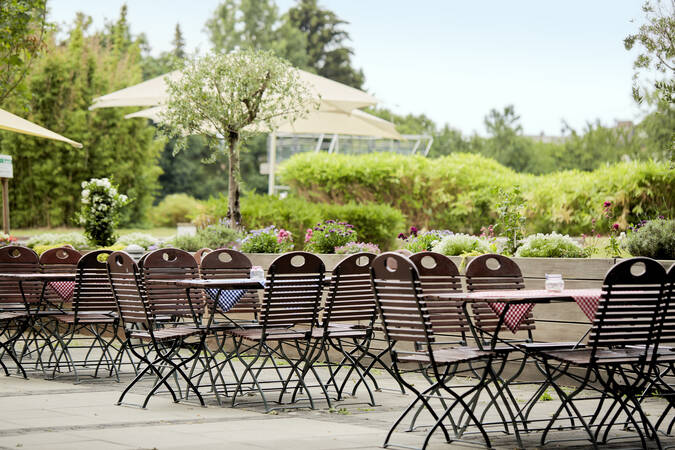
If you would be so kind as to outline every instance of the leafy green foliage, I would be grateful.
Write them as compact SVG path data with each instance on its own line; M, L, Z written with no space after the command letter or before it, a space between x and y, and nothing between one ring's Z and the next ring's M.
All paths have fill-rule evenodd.
M381 253L380 248L376 245L371 243L357 242L351 242L341 246L335 247L335 254L352 254L364 252L377 254Z
M475 236L460 233L451 235L445 236L432 247L432 251L443 254L447 256L457 256L465 254L479 253L480 254L489 253L491 250L489 244L485 241Z
M351 242L355 242L357 235L353 226L345 222L338 222L332 219L329 219L307 230L305 238L305 250L311 252L329 254L335 253L336 247L341 247Z
M160 241L152 235L145 233L136 232L120 236L117 240L114 245L119 246L125 247L131 245L137 245L147 250L151 247L158 245Z
M83 143L84 149L75 149L66 144L13 133L0 133L0 148L13 156L15 178L11 182L10 197L12 225L20 227L71 225L80 206L80 183L91 178L112 177L133 201L125 210L122 219L123 224L142 223L152 202L159 172L156 160L163 143L154 139L154 129L142 121L123 119L130 110L122 108L88 110L94 97L139 82L141 78L138 49L135 44L123 41L123 22L121 18L113 34L88 32L89 18L80 15L64 41L58 41L53 34L46 37L47 50L33 65L25 83L32 94L29 114L22 114L25 118ZM22 100L13 95L8 101L6 109L19 113Z
M105 246L112 245L116 240L115 229L119 224L121 208L129 202L127 196L119 193L117 187L106 178L98 179L93 178L88 182L82 182L82 189L81 210L79 215L81 223L84 227L84 235L96 246Z
M26 246L34 249L39 246L51 246L56 247L67 244L72 246L76 249L81 250L90 248L87 238L82 233L74 232L68 233L44 233L32 236L26 243Z
M581 245L580 245L567 235L562 235L554 232L550 234L539 234L528 236L523 242L514 255L520 257L539 257L562 258L581 258L587 256L584 251Z
M448 230L430 230L430 231L419 233L419 234L410 236L406 238L403 248L415 253L426 251L431 251L434 245L440 241L445 236L454 234Z
M273 224L263 229L253 230L242 240L241 247L241 252L254 253L284 253L292 250L294 246L293 241L292 234L283 229L278 229Z
M196 234L192 234L176 236L171 240L171 244L178 248L193 252L203 248L209 248L213 249L224 248L234 248L238 246L238 242L241 238L241 233L231 228L224 224L219 223L198 229Z
M3 0L0 4L0 104L1 106L15 89L19 88L20 94L27 93L22 83L34 60L44 48L43 41L43 36L46 26L47 0Z
M628 234L623 243L624 248L633 256L644 256L659 259L675 259L675 220L659 219L655 219L647 222L638 229Z
M497 223L495 229L499 235L506 237L505 251L510 254L514 254L523 236L523 229L525 222L525 218L523 213L525 202L519 186L515 185L510 189L506 190L501 188L498 191L498 201L496 205L497 215Z
M185 222L190 222L191 219L199 214L203 209L202 203L196 199L186 194L172 194L167 196L156 206L152 208L149 215L152 223L156 226L174 226L178 223Z
M568 171L538 176L517 173L487 158L470 154L454 154L436 159L380 153L356 156L336 154L304 153L296 155L280 166L281 178L301 197L313 202L340 204L361 201L390 205L402 212L409 222L423 229L449 229L454 231L475 233L497 219L495 191L520 185L525 202L526 231L530 233L555 231L566 234L577 235L589 232L605 201L612 201L616 221L623 229L642 218L662 214L675 215L675 174L665 163L649 162L633 162L604 167L593 172ZM612 225L605 218L596 225L605 228ZM355 222L345 217L340 218L358 226Z

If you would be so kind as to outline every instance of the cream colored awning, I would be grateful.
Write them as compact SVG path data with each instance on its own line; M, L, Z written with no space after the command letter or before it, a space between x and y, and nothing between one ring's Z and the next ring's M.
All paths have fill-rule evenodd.
M0 110L0 130L5 130L59 141L67 143L77 148L83 148L82 144L69 139L27 120L1 109Z

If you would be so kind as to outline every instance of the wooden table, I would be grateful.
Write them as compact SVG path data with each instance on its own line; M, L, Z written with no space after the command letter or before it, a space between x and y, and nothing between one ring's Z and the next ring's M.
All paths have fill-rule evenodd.
M224 290L245 289L261 289L265 287L260 280L255 279L237 278L232 278L230 279L157 279L149 280L148 283L153 284L170 285L187 288L207 288Z

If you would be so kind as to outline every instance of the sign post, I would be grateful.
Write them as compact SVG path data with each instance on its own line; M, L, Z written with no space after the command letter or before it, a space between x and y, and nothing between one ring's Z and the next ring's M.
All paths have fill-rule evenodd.
M12 157L9 155L0 155L0 179L2 182L2 192L3 214L3 231L5 234L9 234L10 230L9 205L8 190L8 182L10 178L13 178L13 174Z

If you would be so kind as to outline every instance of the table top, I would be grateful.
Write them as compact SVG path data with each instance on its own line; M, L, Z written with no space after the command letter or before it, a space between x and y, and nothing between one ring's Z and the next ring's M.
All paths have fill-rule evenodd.
M508 303L547 303L553 301L574 301L574 298L580 296L601 296L602 289L568 289L558 292L539 290L523 289L521 290L490 290L465 293L454 293L427 295L423 297L430 300L462 300L467 302Z
M261 280L244 278L233 278L231 279L210 279L206 280L200 279L181 279L149 280L148 283L153 284L172 285L187 288L201 288L224 289L260 289L265 288Z
M45 282L62 281L76 281L76 273L42 273L36 272L34 273L0 273L0 279L22 281L41 281Z

